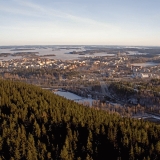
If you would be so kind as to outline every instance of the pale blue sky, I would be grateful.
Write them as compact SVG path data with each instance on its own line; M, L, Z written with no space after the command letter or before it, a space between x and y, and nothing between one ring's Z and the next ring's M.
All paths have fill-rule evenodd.
M160 46L160 0L89 0L45 0L0 0L0 45L36 45L42 44L55 45L59 44L88 45L146 45Z

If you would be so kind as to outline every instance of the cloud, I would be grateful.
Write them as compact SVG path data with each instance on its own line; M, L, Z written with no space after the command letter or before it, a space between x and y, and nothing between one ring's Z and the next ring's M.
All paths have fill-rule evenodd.
M31 16L46 17L52 19L54 17L56 17L69 20L70 21L78 23L84 23L84 25L93 25L98 27L102 27L106 29L111 29L116 31L117 30L118 32L119 28L118 27L112 24L101 22L88 18L84 18L84 17L77 16L67 13L64 12L59 10L48 8L43 7L32 2L27 1L23 0L12 0L14 1L18 4L24 6L25 8L29 8L35 11L34 14L33 14L29 12L24 12L24 14L21 10L20 12L16 11L15 13L18 13L27 15Z
M20 5L31 8L38 11L44 11L44 8L39 5L36 4L28 1L22 0L12 0L15 2Z
M27 16L31 16L34 17L32 16L37 17L42 17L42 15L37 14L34 12L30 12L25 10L19 9L8 7L2 6L4 7L0 6L0 10L1 12L5 12L13 14L23 15Z
M97 26L98 27L103 27L107 29L113 28L111 29L119 30L119 27L117 27L111 24L97 21L92 19L82 17L71 15L72 14L63 13L63 17L64 16L67 18L72 20L76 22L84 23L84 25L87 24L94 26L93 27Z
M97 21L93 19L72 14L67 13L67 12L44 6L38 5L32 2L30 2L23 0L14 0L12 1L17 2L12 6L0 6L0 11L1 11L13 14L22 15L21 20L14 18L13 21L12 25L4 24L0 27L4 26L3 31L6 29L7 32L4 34L9 35L8 33L14 37L17 35L22 39L25 40L26 37L28 40L33 39L37 42L41 38L52 42L53 40L56 41L59 39L59 41L64 41L65 39L67 43L71 38L71 41L84 42L95 41L104 41L108 38L110 41L119 31L121 29L111 24ZM25 16L30 16L28 17L26 22L26 18L23 18L23 14ZM11 14L10 20L12 21L12 16Z

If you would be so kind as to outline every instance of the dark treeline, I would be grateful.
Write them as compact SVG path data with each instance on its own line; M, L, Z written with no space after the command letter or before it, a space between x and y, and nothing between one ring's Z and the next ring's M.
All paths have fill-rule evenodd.
M116 96L128 102L133 99L134 99L137 101L136 103L141 105L144 106L151 108L152 107L158 107L159 109L160 99L160 80L158 79L150 79L152 80L137 82L127 82L123 81L117 82L112 82L110 86L109 87L110 92Z
M105 111L88 108L59 96L55 95L47 90L43 90L37 87L19 82L15 82L0 80L0 155L0 159L15 160L23 159L32 160L40 159L41 160L51 159L56 160L96 160L117 159L121 160L148 159L146 160L160 159L160 126L149 122L127 118L123 118L116 114L110 114Z
M11 78L11 76L16 75L20 77L26 77L24 78L34 77L32 76L36 77L41 78L39 77L50 78L54 78L54 77L58 78L60 74L63 75L64 78L68 78L69 77L78 75L79 72L67 70L66 68L66 70L56 69L44 67L44 68L37 69L31 68L27 69L23 68L22 70L22 68L15 70L10 73L8 72L9 73L5 72L4 74L6 74L6 77L8 73L8 78Z

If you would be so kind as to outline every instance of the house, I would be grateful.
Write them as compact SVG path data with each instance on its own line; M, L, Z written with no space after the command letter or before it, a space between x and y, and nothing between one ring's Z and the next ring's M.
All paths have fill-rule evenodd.
M149 76L149 75L144 73L140 73L139 76L141 78L148 78Z

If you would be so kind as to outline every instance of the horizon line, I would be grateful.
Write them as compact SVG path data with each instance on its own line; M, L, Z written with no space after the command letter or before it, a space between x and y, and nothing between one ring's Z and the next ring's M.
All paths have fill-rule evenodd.
M15 46L119 46L134 47L160 47L160 45L123 45L111 44L113 45L105 44L106 45L102 44L18 44L14 45L0 45L0 47Z

